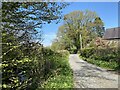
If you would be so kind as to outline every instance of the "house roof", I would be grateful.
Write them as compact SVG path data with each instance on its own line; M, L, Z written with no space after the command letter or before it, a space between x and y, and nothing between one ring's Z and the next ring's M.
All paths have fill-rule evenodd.
M118 28L114 28L106 29L106 31L103 37L103 39L110 40L116 39L120 39L120 27L116 27Z

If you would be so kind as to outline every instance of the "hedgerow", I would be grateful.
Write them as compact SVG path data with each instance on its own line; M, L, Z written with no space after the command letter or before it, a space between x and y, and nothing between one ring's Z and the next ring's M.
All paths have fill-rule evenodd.
M80 51L80 55L83 59L84 60L88 61L89 62L97 65L103 67L111 69L118 70L119 68L119 64L120 66L119 62L120 56L119 57L120 53L120 49L116 48L92 48L94 47L90 48L83 49Z

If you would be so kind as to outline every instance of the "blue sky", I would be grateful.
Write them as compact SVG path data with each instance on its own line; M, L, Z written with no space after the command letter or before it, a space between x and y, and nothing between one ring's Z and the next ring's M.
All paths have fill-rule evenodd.
M105 28L117 27L118 25L118 3L116 2L72 2L71 4L64 9L63 8L63 12L62 14L64 15L76 10L81 10L83 11L87 9L88 10L95 11L98 15L99 16L100 16L103 21L105 25ZM50 46L52 42L56 37L56 34L58 30L59 26L63 24L63 21L61 20L62 21L58 24L53 23L49 24L45 24L42 29L42 30L44 34L43 36L44 40L43 42L42 42L44 46Z

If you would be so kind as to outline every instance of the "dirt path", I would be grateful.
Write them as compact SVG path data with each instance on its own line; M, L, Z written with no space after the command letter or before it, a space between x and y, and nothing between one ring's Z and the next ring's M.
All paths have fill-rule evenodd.
M76 54L71 54L69 58L69 62L74 74L74 88L118 88L118 75L116 74L112 74L114 73L109 72L106 70L96 66L88 63L80 59L78 55Z

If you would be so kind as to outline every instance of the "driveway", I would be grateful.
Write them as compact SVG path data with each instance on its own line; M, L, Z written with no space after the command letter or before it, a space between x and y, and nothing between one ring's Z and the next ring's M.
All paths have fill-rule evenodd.
M118 75L107 71L107 70L101 68L86 62L79 58L79 55L75 54L71 54L69 58L69 62L72 70L73 70L74 80L74 88L118 88Z

